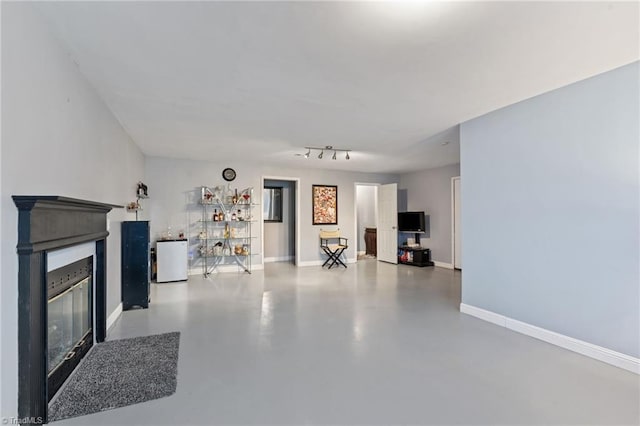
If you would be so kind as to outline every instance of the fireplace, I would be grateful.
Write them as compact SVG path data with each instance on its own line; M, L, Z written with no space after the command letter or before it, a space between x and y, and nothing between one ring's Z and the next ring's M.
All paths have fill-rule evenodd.
M106 336L106 264L107 214L112 208L121 206L57 196L12 196L19 212L17 253L19 266L18 280L18 416L22 419L39 419L47 423L48 402L94 342L103 342ZM90 252L61 263L58 255L67 250L73 251L86 245L91 246Z
M48 401L52 398L89 350L93 344L93 256L63 266L47 273L47 351Z

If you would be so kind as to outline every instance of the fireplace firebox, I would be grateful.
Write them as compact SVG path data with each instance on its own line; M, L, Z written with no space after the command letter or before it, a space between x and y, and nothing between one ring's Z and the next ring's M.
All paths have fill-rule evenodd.
M93 344L93 290L93 257L91 256L48 272L47 277L47 331L48 401L52 398Z

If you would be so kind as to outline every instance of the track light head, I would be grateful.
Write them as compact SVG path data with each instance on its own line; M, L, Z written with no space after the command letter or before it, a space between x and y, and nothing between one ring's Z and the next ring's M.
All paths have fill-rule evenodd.
M346 154L345 159L347 160L351 159L349 154L351 150L342 148L335 148L331 145L327 145L323 147L304 146L304 149L307 149L306 153L302 154L296 154L296 156L304 156L304 158L310 158L311 153L316 151L320 152L317 157L319 159L323 159L324 155L324 151L330 152L333 151L333 154L331 155L331 159L335 160L339 159L337 157L338 152L343 152Z

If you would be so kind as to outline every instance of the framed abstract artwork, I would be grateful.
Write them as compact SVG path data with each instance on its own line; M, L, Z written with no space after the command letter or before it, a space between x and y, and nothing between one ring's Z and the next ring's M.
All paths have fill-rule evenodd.
M337 186L331 185L312 185L312 200L313 204L312 209L313 221L313 225L337 225L338 205Z

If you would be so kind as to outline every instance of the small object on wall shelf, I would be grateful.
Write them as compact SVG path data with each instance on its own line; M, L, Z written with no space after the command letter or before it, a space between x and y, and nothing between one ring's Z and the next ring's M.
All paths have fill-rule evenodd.
M135 212L136 216L136 221L138 221L138 213L142 208L140 202L141 199L145 199L149 198L148 195L148 186L141 182L138 182L136 192L136 201L129 203L126 208L128 212Z
M203 274L206 278L220 266L227 265L236 265L244 272L251 273L253 252L252 245L255 238L252 234L253 214L252 208L258 204L253 203L253 188L248 188L241 190L233 189L229 185L212 187L202 186L199 200L202 210L201 227L195 239L198 243L197 253L202 265Z
M138 182L137 187L137 197L140 198L148 198L148 187L142 182Z
M142 209L138 201L132 201L134 202L130 202L126 207L128 212L134 212L138 210L142 210Z

